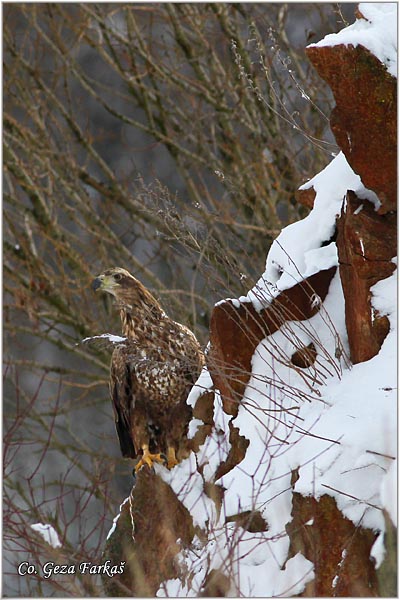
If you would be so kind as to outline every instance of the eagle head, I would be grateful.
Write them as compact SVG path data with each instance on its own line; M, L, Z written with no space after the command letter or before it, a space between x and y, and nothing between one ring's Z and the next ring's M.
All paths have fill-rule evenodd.
M125 294L123 293L134 289L139 283L127 270L117 267L108 269L97 276L92 283L92 289L96 291L100 290L109 293L117 298Z
M106 270L95 278L92 283L92 289L98 292L98 290L109 293L115 298L117 305L134 308L136 311L140 310L151 311L159 315L162 310L158 302L139 280L138 280L125 269L117 267L113 267Z

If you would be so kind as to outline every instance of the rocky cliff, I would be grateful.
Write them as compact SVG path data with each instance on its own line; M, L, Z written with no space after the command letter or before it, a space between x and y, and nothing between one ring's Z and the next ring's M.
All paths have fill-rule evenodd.
M264 275L246 297L224 300L215 306L211 321L208 366L188 399L195 413L189 432L192 450L190 456L171 471L157 465L154 473L143 467L106 544L105 557L115 563L126 561L124 575L104 580L108 595L119 596L292 596L384 596L396 594L394 505L396 388L395 344L396 312L394 272L396 268L397 128L396 82L385 41L380 38L385 18L393 19L389 9L360 4L355 24L334 38L307 48L307 55L319 73L330 85L336 104L331 116L331 127L341 151L322 172L299 189L297 200L312 208L309 217L285 229L270 250Z

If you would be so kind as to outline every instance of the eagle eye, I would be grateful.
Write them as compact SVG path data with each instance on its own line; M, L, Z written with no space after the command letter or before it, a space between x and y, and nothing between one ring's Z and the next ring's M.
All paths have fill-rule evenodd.
M122 275L119 273L115 273L113 277L115 281L120 281L122 279Z

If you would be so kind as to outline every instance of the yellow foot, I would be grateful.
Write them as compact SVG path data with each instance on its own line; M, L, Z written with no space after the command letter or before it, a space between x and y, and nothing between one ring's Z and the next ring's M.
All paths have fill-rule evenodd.
M172 469L174 467L178 464L178 460L176 458L175 450L174 448L169 446L167 452L167 465L168 469Z
M160 453L156 454L150 454L147 444L142 447L143 451L143 455L136 465L135 468L135 474L146 464L150 469L153 468L153 463L156 462L165 465L165 459Z

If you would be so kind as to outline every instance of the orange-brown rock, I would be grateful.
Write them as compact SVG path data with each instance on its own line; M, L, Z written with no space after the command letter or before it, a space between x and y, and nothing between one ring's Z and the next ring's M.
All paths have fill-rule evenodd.
M354 14L357 20L358 19L362 19L366 20L360 9L359 5L355 8Z
M213 418L214 408L214 392L210 391L206 391L199 396L193 409L193 418L201 420L203 424L199 426L193 438L188 440L185 445L189 451L198 452L200 446L204 443L206 438L211 432L214 422Z
M215 476L216 481L225 475L244 459L249 444L249 440L240 434L238 428L234 427L231 420L229 423L229 435L230 449L226 460L220 463L216 471Z
M318 500L312 497L306 497L294 492L292 503L292 521L287 524L286 529L290 539L289 558L300 552L314 564L315 578L308 583L300 596L305 597L375 597L379 595L375 565L369 555L378 534L369 529L357 527L339 511L334 498L328 495L321 496Z
M231 582L229 578L219 570L213 569L207 574L203 589L199 596L209 598L226 597L228 594L231 586Z
M339 45L306 48L307 54L321 76L329 84L335 97L336 105L331 115L331 128L339 145L352 168L361 178L365 186L375 192L382 203L380 214L397 209L397 80L389 74L385 66L368 50L362 46Z
M395 214L378 215L370 201L358 199L353 192L349 192L343 205L340 217L337 221L338 236L337 241L341 280L345 299L345 313L351 360L356 363L368 360L377 354L389 330L389 322L386 316L381 316L372 308L370 288L378 281L391 275L397 266L390 260L397 254L397 222Z
M319 305L315 306L311 301L314 294L318 295L323 303L328 292L336 267L314 274L302 282L283 292L271 301L269 306L258 313L251 303L242 303L237 309L229 299L215 306L211 317L210 330L210 351L207 358L207 362L214 384L221 392L224 411L228 414L236 416L238 411L238 406L251 373L251 360L256 346L267 336L277 331L282 324L288 321L309 319L319 311Z
M296 190L295 194L295 198L297 202L308 208L313 209L316 193L313 187L309 188Z
M248 510L236 514L227 516L224 523L235 522L238 526L251 533L263 532L268 531L268 525L267 523L259 511L252 511Z
M104 554L104 559L110 559L112 564L119 564L121 560L126 562L124 573L110 578L104 577L105 588L108 596L154 597L161 583L169 579L181 576L174 559L183 546L189 546L194 536L194 529L191 515L175 495L170 486L164 482L152 471L145 467L138 472L136 484L132 490L129 501L125 503L115 529L108 542Z
M291 356L291 362L292 364L301 368L307 368L314 364L317 355L317 351L314 344L311 342L308 346L304 346L300 348Z

